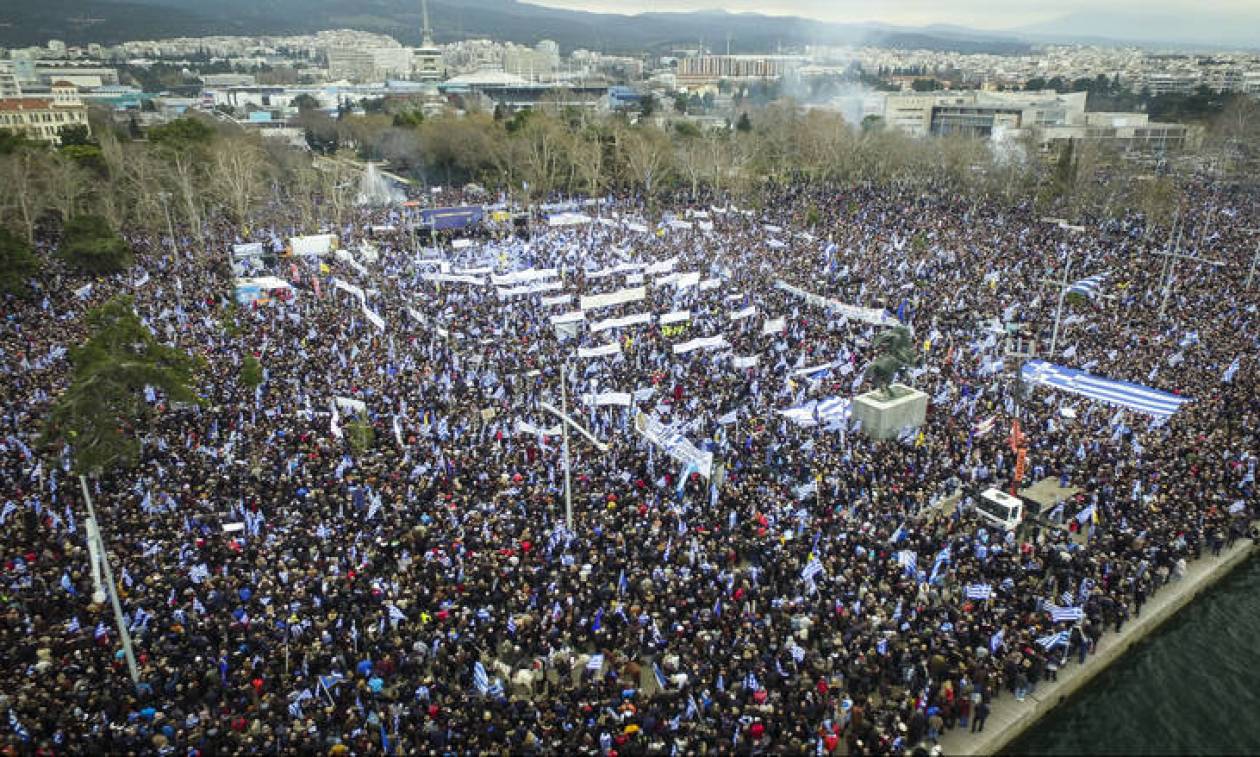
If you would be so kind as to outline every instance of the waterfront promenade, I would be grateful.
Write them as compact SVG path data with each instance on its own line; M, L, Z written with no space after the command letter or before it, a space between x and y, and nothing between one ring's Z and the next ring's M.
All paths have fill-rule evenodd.
M1148 599L1139 618L1131 618L1120 633L1110 632L1103 635L1083 666L1072 661L1058 672L1057 681L1044 681L1020 703L1008 691L990 704L992 708L983 733L972 734L960 726L943 734L940 744L946 755L996 755L1053 709L1062 703L1198 596L1258 551L1251 538L1241 538L1217 557L1206 556L1190 564L1183 579L1168 584Z

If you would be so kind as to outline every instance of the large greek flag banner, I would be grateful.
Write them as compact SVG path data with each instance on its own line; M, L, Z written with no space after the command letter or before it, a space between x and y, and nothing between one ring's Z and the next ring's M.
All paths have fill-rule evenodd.
M1160 417L1168 417L1186 403L1192 401L1190 398L1123 381L1108 379L1090 374L1083 371L1049 363L1042 360L1031 360L1023 365L1023 379L1032 384L1037 384Z

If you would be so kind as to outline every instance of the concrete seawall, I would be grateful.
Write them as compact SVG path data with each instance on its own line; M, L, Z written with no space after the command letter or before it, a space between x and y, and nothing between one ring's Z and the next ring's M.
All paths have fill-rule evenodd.
M942 736L940 743L946 755L989 755L999 753L1044 716L1084 686L1199 595L1253 555L1257 550L1250 539L1242 538L1217 558L1205 557L1189 565L1184 579L1167 584L1144 603L1141 618L1131 618L1120 633L1108 632L1100 639L1094 653L1088 656L1083 666L1073 661L1058 672L1058 680L1053 682L1042 681L1021 703L1006 691L994 702L983 733L972 734L960 726Z

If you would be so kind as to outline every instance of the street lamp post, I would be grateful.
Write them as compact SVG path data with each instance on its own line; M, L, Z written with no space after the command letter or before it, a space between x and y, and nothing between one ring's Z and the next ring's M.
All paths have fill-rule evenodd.
M606 443L601 442L575 420L567 414L567 378L568 364L566 360L562 369L561 384L561 408L557 408L545 402L541 403L541 408L561 419L562 431L562 445L564 461L566 528L572 531L573 527L570 472L571 468L568 429L570 425L578 432L588 440L601 452L605 452L610 448Z
M179 257L177 241L174 234L172 219L169 211L168 200L170 196L168 192L162 191L158 195L162 203L168 228L168 232L171 242L173 257L178 264Z
M139 686L139 674L132 646L131 637L126 625L117 593L117 588L113 575L105 545L99 531L99 522L96 517L86 478L83 474L79 478L90 522L88 538L96 540L101 566L104 571L108 592L129 672L134 685ZM93 599L101 598L99 585Z

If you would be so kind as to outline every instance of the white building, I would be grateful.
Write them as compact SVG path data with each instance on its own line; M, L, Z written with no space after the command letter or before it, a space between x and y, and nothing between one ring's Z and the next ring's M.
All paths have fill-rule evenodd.
M22 133L30 138L60 145L60 130L66 126L81 125L90 130L86 109L78 95L77 88L67 82L55 82L51 89L51 97L16 97L0 98L0 128Z

